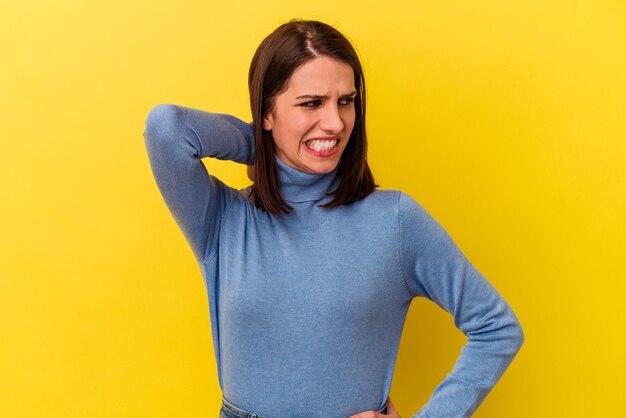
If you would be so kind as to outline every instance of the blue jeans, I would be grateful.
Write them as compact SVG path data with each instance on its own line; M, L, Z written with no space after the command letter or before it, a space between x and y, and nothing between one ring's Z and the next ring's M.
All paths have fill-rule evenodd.
M236 407L229 402L224 398L222 400L222 408L220 409L220 413L219 418L263 418L263 417ZM385 403L381 409L376 412L383 414L387 414L387 403Z

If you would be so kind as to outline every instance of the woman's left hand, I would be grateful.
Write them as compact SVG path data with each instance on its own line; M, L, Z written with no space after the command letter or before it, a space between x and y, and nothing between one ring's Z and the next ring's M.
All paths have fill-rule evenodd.
M384 417L401 418L399 414L393 405L391 401L390 396L387 400L387 414L385 415L372 410L366 411L353 415L348 418L377 418Z

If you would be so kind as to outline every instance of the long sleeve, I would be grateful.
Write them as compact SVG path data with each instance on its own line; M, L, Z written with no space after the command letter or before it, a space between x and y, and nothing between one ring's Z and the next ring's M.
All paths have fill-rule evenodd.
M160 104L151 109L147 117L143 134L151 168L158 187L167 206L192 249L197 260L202 261L215 253L221 217L228 206L229 201L237 191L227 186L214 176L210 176L201 158L210 157L246 164L252 164L254 157L254 137L252 125L230 115L209 112L171 104Z
M401 258L406 285L414 297L426 297L453 315L455 325L466 335L467 340L452 370L436 388L428 402L412 418L465 418L471 416L503 374L523 344L524 335L518 319L508 304L497 291L469 261L443 227L410 196L400 193L399 216L402 251Z

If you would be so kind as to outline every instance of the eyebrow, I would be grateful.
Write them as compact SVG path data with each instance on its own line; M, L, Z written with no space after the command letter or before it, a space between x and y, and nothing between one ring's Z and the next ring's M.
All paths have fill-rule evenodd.
M302 95L295 98L298 99L305 98L316 99L328 99L328 96L314 95ZM357 92L356 90L352 91L352 92L341 96L341 98L349 97L357 94Z

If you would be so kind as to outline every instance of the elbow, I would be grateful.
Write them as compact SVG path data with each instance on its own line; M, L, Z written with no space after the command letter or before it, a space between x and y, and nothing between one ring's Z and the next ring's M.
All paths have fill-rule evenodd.
M525 335L520 323L519 324L519 320L517 324L517 329L518 329L516 341L517 345L517 351L519 351L523 345L525 340Z
M525 341L526 337L524 334L524 330L522 329L522 325L517 320L516 327L516 331L514 335L514 345L516 354L520 349L521 349L524 344L524 339Z
M525 335L522 326L518 317L511 307L505 301L502 313L503 336L505 337L508 352L515 355L519 352L525 341Z
M158 104L150 110L145 121L145 126L143 134L145 140L150 142L166 140L173 137L172 133L176 131L176 127L180 122L180 113L177 105L169 104Z
M515 355L520 350L524 343L525 339L525 335L520 322L517 317L513 313L513 320L510 325L509 332L509 338L511 350Z
M515 356L520 350L525 340L525 335L523 329L519 320L515 313L509 308L508 308L499 321L491 340L495 347L497 346L502 352L512 356Z

